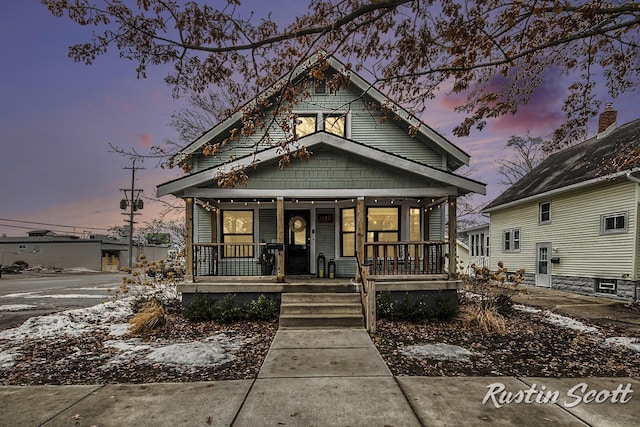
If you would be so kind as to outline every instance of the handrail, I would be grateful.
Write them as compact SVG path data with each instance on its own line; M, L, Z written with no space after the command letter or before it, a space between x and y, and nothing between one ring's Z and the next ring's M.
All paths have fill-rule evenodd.
M365 296L367 294L364 277L362 268L363 266L360 261L357 250L355 252L355 256L357 264L358 270L359 275L362 286L361 295L363 292ZM365 265L368 266L370 265Z

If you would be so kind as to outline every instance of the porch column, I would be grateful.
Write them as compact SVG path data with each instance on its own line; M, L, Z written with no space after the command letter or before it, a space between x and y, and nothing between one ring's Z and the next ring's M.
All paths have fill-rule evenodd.
M457 278L457 204L455 196L449 196L448 201L448 215L449 219L448 224L449 248L449 262L448 260L449 277L453 279Z
M365 252L364 245L365 241L366 219L366 210L365 201L364 197L360 196L357 200L356 209L356 245L357 261L360 265L364 265L365 256ZM360 281L361 279L359 270L356 266L356 281Z
M217 223L218 213L219 211L217 207L210 211L211 231L211 242L214 243L218 243L217 227Z
M186 247L185 274L185 280L193 280L193 222L194 202L193 198L185 198L185 209L186 231L186 239L185 243Z
M284 253L285 235L285 220L284 197L277 197L277 241L283 246L279 251L279 255L277 258L277 282L285 282L285 257Z

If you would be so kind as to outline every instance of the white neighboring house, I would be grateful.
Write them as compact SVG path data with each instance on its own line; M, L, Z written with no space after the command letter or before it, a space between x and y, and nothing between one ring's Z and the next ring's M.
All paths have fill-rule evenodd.
M551 155L538 166L488 205L483 212L490 215L490 238L493 243L490 268L495 269L500 260L510 269L524 268L526 272L526 283L584 294L600 294L615 295L628 300L638 300L638 287L640 275L638 214L640 199L640 169L637 161L623 167L611 167L613 158L620 159L629 148L637 149L640 143L640 119L616 127L616 112L607 104L607 109L600 115L599 135Z
M489 267L490 263L489 252L489 223L462 230L460 235L466 235L466 239L468 248L468 257L464 265L466 274L472 275L473 271L471 267L473 265L480 267Z

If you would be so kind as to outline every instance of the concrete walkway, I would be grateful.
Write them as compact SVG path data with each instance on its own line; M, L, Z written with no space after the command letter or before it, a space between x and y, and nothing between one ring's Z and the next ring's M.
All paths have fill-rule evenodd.
M621 378L569 379L496 377L393 377L364 329L279 329L256 380L166 384L139 384L92 386L40 386L30 387L10 386L0 387L0 425L13 426L342 426L459 426L465 425L534 426L544 425L565 426L636 426L640 415L640 379Z

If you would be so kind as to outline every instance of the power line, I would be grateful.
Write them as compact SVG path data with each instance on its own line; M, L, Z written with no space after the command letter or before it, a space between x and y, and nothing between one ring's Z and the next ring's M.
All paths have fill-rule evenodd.
M76 228L95 230L109 231L109 229L105 228L92 227L88 227L73 225L54 224L48 223L44 223L31 221L19 220L0 218L0 221L13 222L28 224L42 225L55 227ZM10 225L2 225L4 226L11 227ZM22 228L28 228L27 226ZM18 227L17 225L13 227Z

